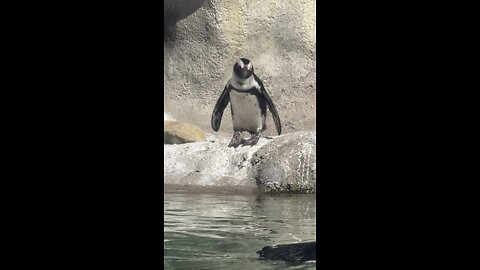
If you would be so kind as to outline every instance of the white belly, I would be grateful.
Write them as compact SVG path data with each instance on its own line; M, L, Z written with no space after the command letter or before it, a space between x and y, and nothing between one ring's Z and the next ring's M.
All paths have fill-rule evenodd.
M248 93L238 92L232 89L230 92L230 100L232 111L233 125L235 130L239 130L250 131L254 132L257 131L261 131L263 126L263 119L257 97Z

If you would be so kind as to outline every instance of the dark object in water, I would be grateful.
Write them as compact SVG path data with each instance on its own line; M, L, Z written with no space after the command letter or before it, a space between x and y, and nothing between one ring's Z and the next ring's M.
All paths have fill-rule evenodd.
M264 247L261 251L256 251L260 255L260 259L277 260L281 260L289 262L302 262L310 260L316 260L316 241L314 242L298 243L290 244L286 244L275 246L268 246Z

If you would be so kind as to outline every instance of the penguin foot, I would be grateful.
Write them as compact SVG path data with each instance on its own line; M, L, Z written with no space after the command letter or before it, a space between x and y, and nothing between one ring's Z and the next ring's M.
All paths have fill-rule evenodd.
M243 144L243 146L249 145L252 146L256 145L258 143L260 136L255 136L251 138L250 139L245 141Z
M235 131L233 137L228 146L228 147L232 147L236 148L245 141L242 137L241 134L241 132L237 131Z

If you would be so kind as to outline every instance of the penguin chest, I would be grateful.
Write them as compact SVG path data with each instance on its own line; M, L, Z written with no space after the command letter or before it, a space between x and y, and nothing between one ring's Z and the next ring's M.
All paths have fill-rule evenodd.
M230 98L232 113L232 117L234 130L252 131L253 132L262 130L264 120L264 116L262 114L261 106L257 96L246 92L238 92L233 89L230 93Z

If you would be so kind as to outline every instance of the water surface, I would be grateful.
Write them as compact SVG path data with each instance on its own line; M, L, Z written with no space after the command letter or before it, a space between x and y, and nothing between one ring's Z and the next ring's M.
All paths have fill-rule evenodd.
M315 269L316 263L312 262L290 265L280 261L259 260L256 252L266 245L312 241L316 241L316 195L305 194L276 196L258 195L169 193L164 193L164 269L226 269L231 270L242 269Z

